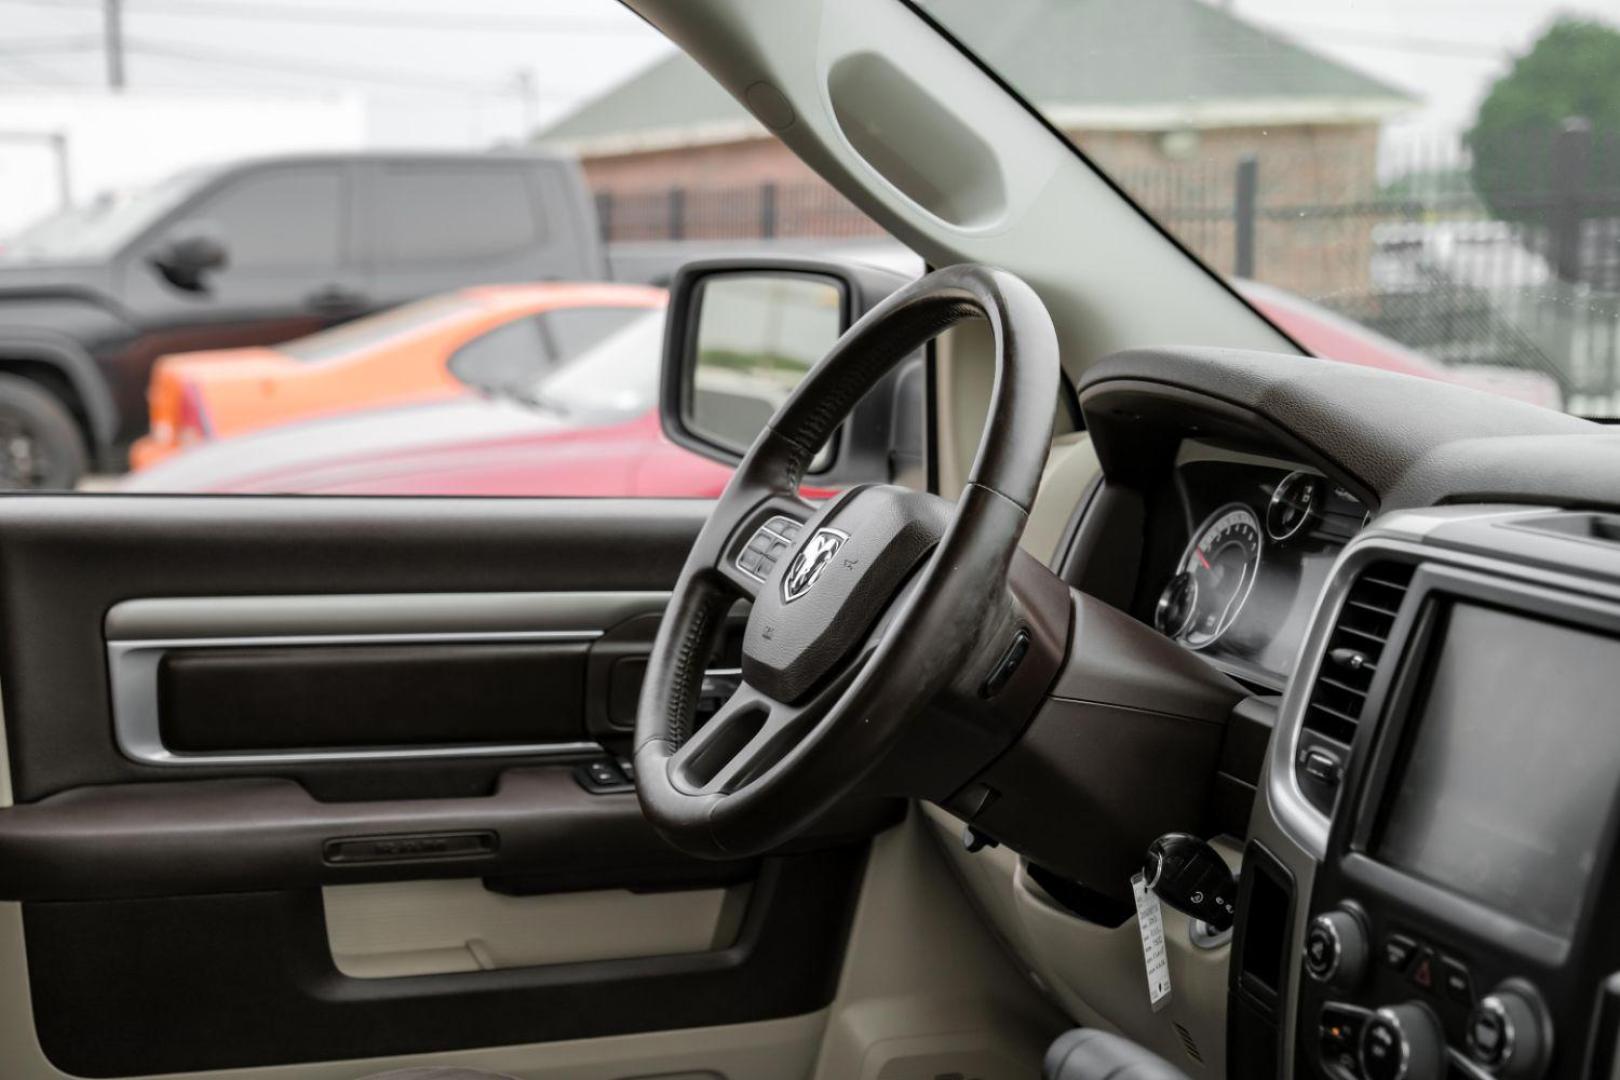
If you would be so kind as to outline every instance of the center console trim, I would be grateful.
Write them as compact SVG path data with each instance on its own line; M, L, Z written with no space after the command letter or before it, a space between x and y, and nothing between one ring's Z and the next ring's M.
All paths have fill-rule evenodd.
M1331 819L1310 805L1292 766L1299 749L1304 716L1314 682L1324 660L1335 619L1355 578L1368 564L1384 557L1433 566L1437 564L1579 596L1620 604L1620 587L1592 577L1581 577L1425 542L1425 536L1439 527L1474 518L1496 518L1506 523L1558 512L1552 509L1495 506L1459 508L1449 515L1442 510L1394 512L1380 517L1342 550L1317 603L1291 679L1280 707L1267 765L1267 801L1276 824L1286 837L1319 863L1326 854Z
M1580 957L1616 887L1613 863L1585 886L1579 919L1566 938L1375 860L1371 854L1391 768L1413 705L1411 700L1432 653L1436 618L1453 603L1476 603L1620 638L1620 546L1584 544L1585 552L1574 551L1575 539L1521 527L1535 517L1560 513L1557 509L1498 505L1446 507L1387 514L1344 549L1319 598L1269 753L1263 789L1266 806L1252 827L1269 842L1292 842L1284 860L1301 875L1303 895L1311 897L1332 883L1319 877L1331 852L1339 886L1349 885L1350 903L1370 894L1404 894L1403 903L1419 903L1426 914L1419 931L1438 935L1437 949L1462 948L1468 962L1467 941L1490 940L1496 962L1483 965L1493 979L1524 974L1543 981L1563 1036L1580 1036L1555 1066L1557 1076L1607 1076L1616 1052L1609 1044L1620 1021L1577 1021L1594 968L1601 970L1605 956ZM1391 559L1417 566L1379 672L1380 686L1368 692L1349 771L1332 818L1307 803L1294 768L1312 689L1349 589L1369 563ZM1284 1060L1301 1066L1314 1021L1301 1012L1318 994L1302 995L1298 986L1283 1006ZM1494 1076L1452 1045L1445 1050L1453 1075L1479 1080ZM1299 971L1299 940L1311 915L1333 901L1324 897L1304 901L1290 948ZM1602 849L1612 853L1620 835L1620 804L1606 805ZM1573 981L1562 991L1551 974L1566 967ZM1452 940L1440 928L1454 925L1463 940Z

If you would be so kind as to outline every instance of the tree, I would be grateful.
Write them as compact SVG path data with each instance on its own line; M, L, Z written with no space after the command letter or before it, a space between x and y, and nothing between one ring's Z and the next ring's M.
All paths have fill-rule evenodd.
M1559 19L1491 87L1466 138L1473 155L1472 178L1475 187L1496 216L1512 220L1545 220L1547 201L1570 181L1606 188L1620 185L1620 30L1601 23L1565 17ZM1557 151L1557 140L1567 120L1581 117L1591 126L1592 138L1582 178L1558 175L1567 165Z

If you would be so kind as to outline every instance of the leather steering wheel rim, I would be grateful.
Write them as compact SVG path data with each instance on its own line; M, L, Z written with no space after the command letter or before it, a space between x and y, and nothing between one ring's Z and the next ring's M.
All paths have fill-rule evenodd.
M1060 380L1059 351L1049 315L1035 292L1018 277L998 269L966 264L935 271L896 291L850 328L780 407L744 457L693 545L653 645L638 707L634 747L636 787L645 815L673 845L714 859L751 857L791 839L852 790L897 743L912 716L962 671L984 629L984 618L1005 596L1007 574L1045 465ZM993 335L997 369L986 424L963 492L954 505L941 498L884 485L856 489L817 507L797 494L809 463L863 394L910 354L949 327L969 319L985 319ZM743 686L694 737L695 708L704 670L731 605L744 597L754 602L745 638ZM739 570L739 553L772 517L803 522L799 533L762 582ZM782 583L811 543L847 556L838 569L810 574L803 608Z

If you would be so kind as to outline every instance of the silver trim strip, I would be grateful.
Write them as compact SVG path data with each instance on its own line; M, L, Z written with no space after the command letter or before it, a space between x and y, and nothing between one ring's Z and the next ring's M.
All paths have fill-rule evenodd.
M602 636L601 630L561 630L442 633L319 634L108 641L107 650L115 740L121 752L133 761L167 767L292 764L317 762L366 761L505 756L570 757L603 751L595 741L525 744L448 744L440 746L332 750L187 753L172 751L162 743L159 713L158 672L161 659L170 652L202 648L328 646L375 644L433 644L527 642L590 642Z
M113 605L103 620L107 640L282 636L317 634L513 632L547 630L604 629L636 615L662 612L670 599L668 592L529 592L173 597L133 599Z
M1306 799L1293 763L1299 750L1304 714L1342 604L1352 584L1367 563L1389 555L1403 556L1412 561L1444 560L1445 554L1432 547L1383 535L1362 534L1345 547L1332 568L1317 604L1279 712L1270 747L1268 803L1280 828L1319 863L1325 857L1330 821Z
M1278 714L1266 770L1266 804L1278 828L1319 863L1325 857L1330 821L1305 798L1293 765L1299 747L1304 713L1344 596L1366 562L1392 555L1416 562L1461 567L1587 593L1598 593L1601 587L1591 581L1559 576L1520 562L1437 546L1426 538L1438 526L1479 519L1511 520L1555 512L1547 509L1496 505L1480 505L1391 512L1378 518L1342 550L1319 597Z
M669 598L667 592L583 592L383 594L148 598L125 601L111 607L104 620L114 733L119 750L133 761L165 767L186 767L507 756L570 757L604 752L597 742L415 746L394 748L210 753L181 753L164 747L160 733L157 677L160 658L172 651L203 648L325 646L329 645L551 642L590 642L602 636L605 629L634 616L663 612Z

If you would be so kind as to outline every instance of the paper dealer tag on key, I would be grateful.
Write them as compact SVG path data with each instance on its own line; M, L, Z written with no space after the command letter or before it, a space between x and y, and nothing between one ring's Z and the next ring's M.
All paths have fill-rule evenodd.
M1143 951L1150 1004L1154 1012L1162 1010L1169 1002L1171 994L1171 982L1160 901L1156 893L1147 886L1144 875L1139 872L1131 880Z

